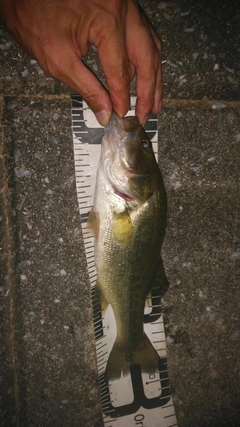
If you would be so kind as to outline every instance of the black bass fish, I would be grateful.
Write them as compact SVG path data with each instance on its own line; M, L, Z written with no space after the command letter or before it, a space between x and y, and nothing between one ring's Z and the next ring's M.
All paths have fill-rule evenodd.
M116 323L117 336L107 363L106 374L109 379L115 379L128 374L130 365L141 365L142 372L150 372L157 369L159 357L143 329L143 319L145 299L157 282L166 283L166 278L160 254L161 248L165 234L167 219L167 199L162 176L153 151L151 141L135 116L131 116L121 119L113 113L102 140L101 156L97 176L94 200L94 206L89 216L89 225L95 235L95 262L97 273L97 282L96 287L103 309L111 303Z

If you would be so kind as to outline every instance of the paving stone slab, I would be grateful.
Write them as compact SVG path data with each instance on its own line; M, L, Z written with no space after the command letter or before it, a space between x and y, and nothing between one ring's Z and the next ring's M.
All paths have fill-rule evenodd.
M164 297L164 319L167 338L168 362L174 400L180 426L189 427L193 425L200 427L207 426L237 426L239 418L239 319L239 279L240 275L239 254L239 238L240 214L236 212L236 201L239 196L239 188L222 188L218 189L194 189L179 189L176 194L169 195L169 227L164 248L164 260L170 284L169 290Z
M19 391L22 405L26 404L26 413L28 425L49 426L57 425L72 426L98 426L101 419L97 382L93 326L88 279L76 196L70 116L70 101L35 101L31 99L24 100L6 98L5 115L5 137L7 151L13 156L11 165L12 183L11 191L14 202L13 219L17 237L16 245L15 288L16 297L15 330L19 343L18 353L20 370L19 379L25 385Z
M170 287L164 298L164 316L168 347L168 361L174 399L180 427L226 426L231 427L237 426L239 421L239 407L238 402L240 390L239 385L239 311L240 249L240 210L239 206L240 162L240 120L239 109L212 110L176 109L167 110L161 115L159 128L160 142L159 155L168 193L169 213L168 230L164 246L164 260L170 283Z

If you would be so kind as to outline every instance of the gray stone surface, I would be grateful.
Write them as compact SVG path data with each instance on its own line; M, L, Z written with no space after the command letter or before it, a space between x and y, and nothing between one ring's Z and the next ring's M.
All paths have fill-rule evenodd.
M173 393L180 427L201 426L237 426L239 419L239 375L240 371L239 356L239 322L240 232L239 188L240 152L239 140L240 118L239 111L228 110L210 111L181 110L165 111L161 117L160 132L160 161L165 177L169 203L169 225L164 247L164 260L170 283L169 291L164 296L164 316L168 347L168 361Z
M223 0L173 0L164 2L152 1L145 1L141 2L145 7L150 20L155 27L163 43L163 55L164 87L165 97L202 99L206 97L212 99L239 99L240 85L240 47L239 38L240 4L238 0L227 1Z
M19 398L26 407L28 425L48 426L59 425L60 421L65 426L89 426L96 425L99 404L93 336L93 330L88 281L75 188L74 168L70 116L70 101L58 100L54 101L12 98L5 98L5 133L6 149L13 162L9 171L13 184L11 193L14 204L11 217L15 228L15 249L16 253L15 278L16 293L15 297L16 311L15 316L16 332L18 340L20 370L17 374L22 385L19 391ZM93 424L92 413L95 418Z
M11 223L9 219L11 208L11 201L9 196L8 183L8 171L5 163L5 151L3 145L3 129L0 124L0 409L0 420L5 422L5 425L10 425L15 416L15 407L17 406L16 391L16 373L17 369L14 356L16 354L13 318L14 306L13 302L14 276L14 254L13 231ZM3 108L3 103L1 99L0 108L2 118Z
M238 1L195 1L191 0L158 2L140 1L163 41L163 64L165 88L165 108L159 119L159 160L164 176L168 195L169 221L163 252L164 261L170 284L163 301L168 350L168 362L174 400L180 427L234 427L239 425L239 370L239 294L240 226L239 181L240 155L240 83L239 10ZM69 88L43 75L35 62L15 44L1 26L1 87L0 110L3 126L0 130L0 322L0 425L6 427L14 425L35 427L58 426L102 427L97 381L89 287L76 195L70 115ZM93 51L87 58L88 64L102 77Z

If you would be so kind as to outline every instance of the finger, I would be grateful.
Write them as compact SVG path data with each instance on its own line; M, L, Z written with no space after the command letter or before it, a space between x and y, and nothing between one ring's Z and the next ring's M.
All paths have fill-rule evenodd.
M158 111L157 106L157 102L160 103L162 91L161 76L161 69L160 56L150 31L147 26L143 25L138 28L138 33L128 33L128 40L129 58L135 69L136 75L136 92L137 96L136 111L136 115L138 116L140 123L144 124L147 120L149 114L153 108ZM139 44L139 39L143 41Z
M156 32L152 26L151 23L150 23L147 21L148 26L153 38L155 45L161 59L162 51L162 47L161 42Z
M132 81L136 74L136 71L134 66L130 63L130 81Z
M136 51L135 68L137 77L136 90L137 94L136 115L138 116L140 123L144 124L147 120L149 114L152 110L154 106L156 110L156 103L161 96L161 90L159 86L156 91L156 84L161 80L160 76L159 67L159 56L154 47L150 43L146 43L143 50L143 47L140 51Z
M137 96L136 113L141 123L145 123L151 110L159 111L158 102L161 106L162 87L161 70L161 44L153 28L141 10L138 9L134 3L129 3L127 18L127 46L129 59L135 70L136 74L136 88Z
M127 112L130 107L130 84L131 76L133 75L127 55L127 50L125 41L124 32L122 28L118 31L113 27L102 39L98 47L98 56L105 75L113 107L120 117L123 117ZM104 30L106 33L106 29L104 26Z
M158 114L161 112L162 108L163 89L162 72L162 65L161 61L162 57L162 48L161 43L155 31L151 25L150 23L149 26L155 45L157 50L159 54L159 67L157 72L156 83L154 99L154 104L152 110L153 114Z
M162 108L163 87L162 77L161 63L158 72L157 71L156 85L154 99L154 104L151 111L155 114L159 114L161 112Z

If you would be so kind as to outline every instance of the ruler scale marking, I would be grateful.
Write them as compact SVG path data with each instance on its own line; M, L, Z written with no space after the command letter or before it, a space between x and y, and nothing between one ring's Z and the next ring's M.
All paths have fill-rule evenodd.
M103 128L99 125L91 111L78 95L72 95L72 121L76 184L77 193L88 272L91 286L91 292L98 372L99 376L99 383L104 425L108 427L129 427L138 425L156 427L172 427L177 426L177 422L172 398L169 386L166 355L166 342L159 294L152 293L152 297L147 299L144 315L144 329L159 355L159 369L150 374L145 373L141 374L141 370L137 365L130 368L131 374L119 380L108 382L104 375L109 354L116 336L116 328L112 310L108 307L103 318L101 307L95 297L95 288L97 275L94 262L94 239L89 233L87 226L88 216L93 204L97 168L101 150L101 140L103 133ZM151 115L145 127L152 141L154 153L157 159L158 153L158 123L157 116ZM133 116L136 98L131 97L131 104L132 110L128 113Z

